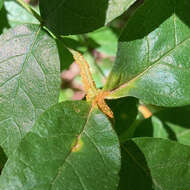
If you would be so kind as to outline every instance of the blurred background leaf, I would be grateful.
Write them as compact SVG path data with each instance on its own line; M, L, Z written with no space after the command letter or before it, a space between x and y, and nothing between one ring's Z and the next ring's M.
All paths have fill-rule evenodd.
M0 11L3 6L4 0L0 0Z
M135 132L134 136L139 137L147 136L148 137L156 137L165 138L176 141L188 145L190 145L190 116L189 118L190 112L190 106L184 106L186 107L170 108L166 108L153 115L152 117L143 121L142 122L137 128Z
M4 6L1 12L0 13L0 33L1 33L9 28L13 27L19 24L25 24L23 23L32 24L39 24L39 22L35 17L30 14L14 0L5 0L4 2Z

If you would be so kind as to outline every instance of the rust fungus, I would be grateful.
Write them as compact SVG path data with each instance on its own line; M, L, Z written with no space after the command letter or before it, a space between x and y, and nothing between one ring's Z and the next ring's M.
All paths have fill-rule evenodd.
M80 134L77 138L75 143L71 150L71 152L79 152L77 151L81 150L82 146L83 148L83 143L80 137Z
M152 116L152 114L150 110L144 105L140 105L138 108L138 109L144 117L146 119Z
M96 85L92 77L88 63L80 53L73 50L70 50L77 64L79 65L80 69L80 73L84 86L86 93L86 98L88 102L92 102L92 108L95 108L93 107L98 106L101 111L109 117L112 118L114 117L112 111L106 103L104 98L110 94L110 92L101 90L96 88Z

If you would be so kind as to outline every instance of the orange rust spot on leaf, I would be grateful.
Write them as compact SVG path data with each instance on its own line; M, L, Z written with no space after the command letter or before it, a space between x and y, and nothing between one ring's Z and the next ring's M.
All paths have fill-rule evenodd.
M140 105L138 108L141 113L144 117L146 119L152 116L152 114L149 109L145 106L144 105Z
M80 149L81 151L81 149L83 145L83 143L80 137L80 134L77 138L77 139L73 147L72 146L71 152L78 152Z

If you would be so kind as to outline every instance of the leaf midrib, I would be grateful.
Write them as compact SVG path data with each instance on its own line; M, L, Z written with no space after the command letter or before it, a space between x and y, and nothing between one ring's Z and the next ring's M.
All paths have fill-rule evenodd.
M151 179L152 179L153 184L161 190L163 190L163 189L160 184L156 181L156 179L151 176L145 167L141 165L141 164L129 150L123 145L122 147L125 152L129 155L134 162L138 168L139 168Z
M26 54L26 57L23 63L20 73L20 75L23 73L25 64L26 64L30 57L32 53L33 48L35 44L39 33L41 29L40 25L34 36L34 39L30 46L29 50ZM16 90L16 94L15 97L17 94L17 90L19 89L20 85L20 78L19 76L17 83L18 81L18 85Z
M56 175L50 184L50 190L53 190L53 187L56 181L59 177L61 174L62 170L64 167L65 163L71 155L72 153L72 148L76 145L73 145L70 150L68 154L63 161L60 167L59 167ZM81 132L77 135L75 139L77 140L78 137L83 133L84 133L86 127L90 117L93 110L93 109L92 105L91 108L89 110L87 118L83 128L82 128ZM83 184L81 182L81 186L82 186L84 190L86 190Z
M36 42L38 34L39 34L41 28L40 25L36 33L35 34L34 39L31 44L29 50L26 54L26 57L24 61L22 66L21 71L20 70L18 77L19 75L17 82L18 84L15 91L16 91L14 98L15 99L18 94L18 91L20 87L21 89L20 84L20 76L24 70L24 67L31 55L32 51L33 48ZM22 131L19 124L17 123L15 118L13 116L13 120L17 126L19 130L21 137L23 136ZM13 102L13 109L11 110L14 110L15 105ZM32 99L27 95L29 94L26 94L30 100ZM35 107L35 106L32 102L31 100L32 105ZM14 115L14 113L11 114Z
M174 46L175 47L171 49L164 54L150 66L146 69L140 73L132 79L123 84L117 88L113 90L112 90L110 95L114 94L112 93L117 93L118 90L119 92L119 90L128 86L132 83L138 79L151 69L153 67L159 63L160 61L161 60L168 56L170 53L174 51L185 43L189 40L190 40L190 36L188 37L184 40L182 41L178 44Z
M24 66L29 58L32 52L32 48L34 47L37 37L40 31L41 28L40 25L36 33L35 34L34 39L31 44L29 50L26 54L26 57L24 61L20 72L10 78L0 85L0 87L1 87L9 81L13 79L18 76L18 80L17 81L18 85L16 89L15 97L14 98L17 96L18 90L20 87L20 76L22 73L24 69ZM16 125L17 126L19 131L20 137L24 136L23 135L21 131L20 126L16 121L14 117L11 117L13 121ZM24 36L28 36L32 34L32 33L23 35ZM22 37L22 35L18 35L17 37ZM5 122L3 121L7 119L4 119L0 122ZM14 110L14 102L13 105L13 109L11 110ZM16 56L12 56L11 59L14 57ZM20 55L15 55L18 56L22 56ZM1 61L3 62L6 60ZM11 39L13 39L12 37ZM23 53L22 55L24 55ZM12 115L14 115L13 113Z

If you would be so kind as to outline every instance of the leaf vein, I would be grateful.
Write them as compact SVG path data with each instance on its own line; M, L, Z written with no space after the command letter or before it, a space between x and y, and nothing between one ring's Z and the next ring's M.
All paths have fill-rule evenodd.
M36 62L39 66L44 76L45 82L45 86L48 92L50 92L50 91L47 85L47 78L45 72L45 71L42 66L40 62L41 61L38 61L35 55L33 54L35 53L31 53L31 54L34 58Z
M166 57L172 52L181 46L185 45L186 42L190 40L190 36L186 38L186 39L182 41L173 48L168 51L165 53L159 58L150 66L148 68L141 72L133 78L120 86L117 88L112 90L111 93L112 94L123 88L124 88L129 85L129 84L133 82L142 76L154 66L158 64L160 61L161 60Z
M15 55L8 57L8 58L1 61L0 60L0 64L15 58L18 57L25 55L25 53L22 54L16 55Z
M106 163L101 153L101 152L95 142L89 135L86 131L84 131L84 135L85 133L86 135L90 141L94 146L99 154L103 162L105 167L107 168Z
M20 73L18 73L14 75L9 78L3 82L0 86L1 87L5 85L7 83L14 79L18 76L19 76Z
M28 60L31 55L32 51L32 49L34 46L36 42L38 34L39 34L41 28L39 26L39 28L35 34L33 42L32 42L29 50L26 54L26 57L24 61L20 72L21 75L24 70L24 67ZM16 90L16 94L15 97L17 94L17 92L20 86L20 77L18 80L18 85Z
M81 178L80 177L80 176L77 171L74 167L69 160L66 160L66 162L70 165L78 179L81 185L81 186L84 190L88 190L85 186Z
M53 185L54 185L56 181L59 177L60 176L62 171L64 167L64 164L69 157L70 157L72 153L72 149L75 145L73 145L73 147L72 146L69 152L63 161L63 162L59 168L58 169L57 173L55 177L52 181L50 185L50 190L53 190ZM85 123L83 128L80 133L76 138L77 139L84 131L87 125L89 119L91 115L91 113L93 109L93 107L91 107L88 113L87 119Z

